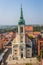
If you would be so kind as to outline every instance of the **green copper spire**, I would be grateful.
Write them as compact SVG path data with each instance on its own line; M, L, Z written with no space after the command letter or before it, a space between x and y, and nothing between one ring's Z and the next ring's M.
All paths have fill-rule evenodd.
M21 8L20 19L23 19L23 15L22 6L21 4Z
M20 19L18 24L21 25L25 25L25 22L23 16L22 5L21 6L21 10L20 15Z

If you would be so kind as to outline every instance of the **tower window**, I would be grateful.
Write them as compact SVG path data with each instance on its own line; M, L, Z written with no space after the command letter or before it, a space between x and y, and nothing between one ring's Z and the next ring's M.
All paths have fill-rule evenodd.
M20 33L23 33L23 27L20 27Z
M21 48L21 51L23 51L23 46L19 47Z
M23 51L22 47L21 50L22 51Z
M20 36L20 42L23 42L23 36Z
M23 53L21 53L21 58L23 58Z

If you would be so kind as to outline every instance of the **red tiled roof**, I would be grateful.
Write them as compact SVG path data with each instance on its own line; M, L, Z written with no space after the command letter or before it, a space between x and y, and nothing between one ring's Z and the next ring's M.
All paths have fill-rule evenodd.
M15 34L13 32L9 32L10 36L11 35Z
M0 39L0 51L2 49L3 45L3 40Z
M25 30L28 31L33 31L33 26L25 26Z
M34 35L39 35L41 33L39 32L33 32Z

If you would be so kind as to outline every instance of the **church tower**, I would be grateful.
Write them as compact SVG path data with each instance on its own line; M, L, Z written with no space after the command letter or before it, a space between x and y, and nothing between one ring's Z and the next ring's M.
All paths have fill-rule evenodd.
M25 43L25 22L23 16L22 6L21 4L21 8L20 19L18 23L18 29L19 41L19 48L20 46L19 50L19 54L20 58L25 58L26 56L25 52L26 54L25 50L26 52L26 50L25 46L26 48Z
M16 33L16 37L14 39L12 43L12 56L13 60L16 59L24 59L30 57L32 57L32 43L30 39L29 40L28 36L25 35L25 22L23 17L22 4L21 6L20 19L18 23L18 33Z

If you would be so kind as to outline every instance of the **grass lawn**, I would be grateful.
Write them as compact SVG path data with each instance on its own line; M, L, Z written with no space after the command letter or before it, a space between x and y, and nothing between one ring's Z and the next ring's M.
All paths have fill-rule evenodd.
M30 63L26 63L26 65L33 65Z

